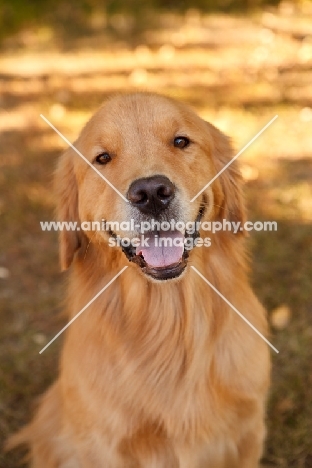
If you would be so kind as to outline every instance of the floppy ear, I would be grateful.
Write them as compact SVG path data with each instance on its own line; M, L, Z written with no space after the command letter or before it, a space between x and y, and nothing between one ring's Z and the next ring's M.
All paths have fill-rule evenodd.
M246 212L242 188L243 182L236 159L220 174L216 180L221 186L221 192L217 191L216 203L220 204L218 216L220 220L225 219L231 222L240 222L241 226L246 220ZM211 124L207 123L209 127L209 131L212 138L212 156L216 171L218 173L229 163L234 156L233 151L229 137L226 136L219 130Z
M61 222L75 222L79 223L78 206L78 190L76 178L73 165L73 157L75 157L72 149L70 148L61 156L55 173L55 177L54 181L57 200L56 212L57 220ZM60 245L60 261L62 271L68 269L72 262L76 251L78 250L81 245L81 237L77 230L65 230L60 231L59 239Z

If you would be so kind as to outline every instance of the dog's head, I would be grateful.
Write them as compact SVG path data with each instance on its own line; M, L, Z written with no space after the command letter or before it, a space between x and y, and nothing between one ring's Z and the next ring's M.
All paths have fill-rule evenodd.
M60 236L62 269L70 267L76 251L86 246L82 239L86 237L99 248L118 250L137 266L144 274L157 280L176 278L185 270L188 260L192 255L192 243L200 234L197 229L186 230L185 226L207 220L228 219L242 222L244 217L240 175L235 162L223 172L191 203L192 198L227 164L233 156L229 139L213 126L200 118L188 107L163 96L144 93L115 96L105 103L86 125L74 145L89 164L71 148L61 158L56 175L56 184L58 196L58 220L77 222L100 230L94 231L62 231ZM99 173L108 181L103 180Z

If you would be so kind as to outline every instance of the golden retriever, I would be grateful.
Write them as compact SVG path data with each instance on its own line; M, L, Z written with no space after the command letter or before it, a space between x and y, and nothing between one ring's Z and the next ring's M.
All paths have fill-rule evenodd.
M188 249L176 245L157 247L143 246L147 234L154 240L165 235L161 228L144 233L135 225L127 234L130 240L141 233L143 245L134 246L110 245L110 241L126 238L121 228L91 231L61 231L60 236L60 254L62 269L71 267L68 296L68 314L71 319L124 267L129 266L68 328L62 353L59 377L43 396L32 422L11 439L10 446L28 443L32 468L257 468L262 451L265 431L265 403L269 382L270 364L268 346L191 267L193 266L263 334L267 333L266 314L249 286L244 248L244 230L236 234L229 231L209 232L209 243L202 228L190 234L185 231L171 228L167 233L172 240L204 239L203 243ZM203 222L222 220L245 222L241 177L235 161L193 201L189 201L234 157L229 139L213 126L200 118L188 107L167 97L148 93L134 93L111 97L87 123L74 145L89 160L89 165L71 148L61 157L56 173L57 213L59 221L121 223L132 219L137 223L149 221ZM96 173L90 164L118 189L119 194Z

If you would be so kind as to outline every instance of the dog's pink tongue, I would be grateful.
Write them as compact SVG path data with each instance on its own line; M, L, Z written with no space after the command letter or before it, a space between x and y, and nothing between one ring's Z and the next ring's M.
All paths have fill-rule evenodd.
M146 263L150 266L156 268L165 267L180 262L184 249L184 237L182 233L178 231L161 231L157 233L146 233L144 236L144 240L148 239L148 242L142 242L142 244L136 248L136 255L142 254Z

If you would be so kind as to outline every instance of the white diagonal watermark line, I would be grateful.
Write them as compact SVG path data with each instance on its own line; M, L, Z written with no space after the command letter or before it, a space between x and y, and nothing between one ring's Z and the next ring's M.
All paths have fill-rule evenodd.
M92 169L110 186L124 201L128 203L129 201L101 172L97 170L79 150L58 130L46 117L41 114L40 115L40 116L57 134L75 151Z
M194 197L190 200L191 203L205 190L227 169L254 141L278 118L278 116L276 115L254 136L230 161L219 171L219 173L212 178Z
M256 327L255 327L245 318L243 314L242 314L224 297L199 271L193 266L190 267L210 286L227 304L245 321L262 339L277 353L279 353L279 352L262 334L258 331Z
M61 329L57 334L39 353L40 354L44 352L65 330L87 309L111 284L128 268L128 266L124 266L121 271L110 280L93 298L93 299L88 302L68 323L68 324Z

